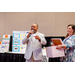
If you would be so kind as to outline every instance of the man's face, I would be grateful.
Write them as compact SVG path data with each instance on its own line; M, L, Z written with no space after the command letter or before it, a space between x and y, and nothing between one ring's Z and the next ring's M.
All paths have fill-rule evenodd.
M33 33L37 32L38 28L36 24L32 24L31 29L32 30L35 32Z

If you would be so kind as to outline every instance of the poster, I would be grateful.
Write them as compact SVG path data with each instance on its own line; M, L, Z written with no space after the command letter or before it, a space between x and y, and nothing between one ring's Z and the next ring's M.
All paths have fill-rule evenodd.
M19 51L20 41L20 32L18 31L13 31L13 48L12 46L13 52L18 52Z
M9 50L10 39L10 35L3 35L3 39L1 43L1 52L8 52Z
M26 43L25 45L21 43L23 42L22 41L24 38L29 32L30 31L13 31L13 50L11 51L16 52L18 52L25 53L26 47Z
M25 36L28 36L26 35L30 32L28 31L20 31L20 52L26 53L25 52L27 44L23 45L25 44L22 44L22 40L23 40Z
M1 44L2 42L0 40L0 53L1 51Z

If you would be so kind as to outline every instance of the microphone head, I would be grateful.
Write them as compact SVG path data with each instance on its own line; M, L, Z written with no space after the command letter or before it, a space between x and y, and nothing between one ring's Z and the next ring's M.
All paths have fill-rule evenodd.
M34 32L34 30L30 30L33 32Z
M33 31L32 29L31 31Z
M33 32L34 32L34 30L30 30ZM29 37L32 35L31 33Z

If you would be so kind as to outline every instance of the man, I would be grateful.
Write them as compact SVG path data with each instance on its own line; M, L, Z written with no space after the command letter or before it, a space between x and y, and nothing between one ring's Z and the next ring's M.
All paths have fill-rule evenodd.
M38 32L38 24L34 23L33 23L31 27L31 30L28 34L22 41L23 44L26 44L27 42L27 46L24 58L26 59L26 62L41 62L43 58L42 57L42 44L45 45L46 43L46 41L44 37L44 34Z

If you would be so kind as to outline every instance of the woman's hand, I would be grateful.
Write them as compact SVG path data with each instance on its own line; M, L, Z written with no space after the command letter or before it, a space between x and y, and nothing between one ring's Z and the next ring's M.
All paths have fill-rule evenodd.
M62 45L59 45L55 48L57 49L61 49L62 47Z
M61 49L61 48L65 49L67 47L64 45L59 45L55 48L57 49Z

